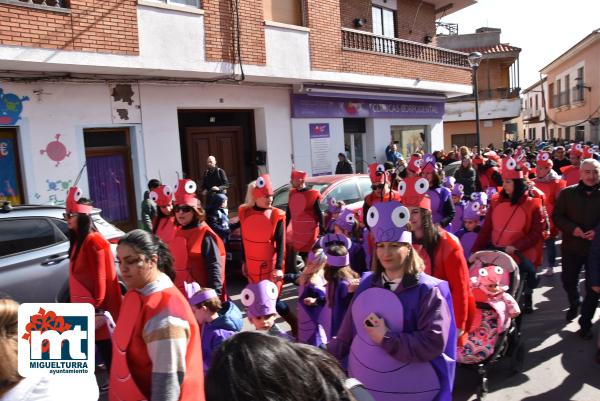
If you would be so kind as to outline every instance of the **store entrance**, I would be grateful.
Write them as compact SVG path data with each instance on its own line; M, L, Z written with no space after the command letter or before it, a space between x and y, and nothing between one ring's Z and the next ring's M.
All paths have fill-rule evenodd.
M344 121L344 145L347 158L352 164L354 173L365 173L368 169L367 163L364 158L366 153L366 130L365 119L345 118Z

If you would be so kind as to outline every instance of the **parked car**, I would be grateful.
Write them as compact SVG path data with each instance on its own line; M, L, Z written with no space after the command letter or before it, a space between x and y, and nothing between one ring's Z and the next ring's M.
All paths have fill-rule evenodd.
M32 205L12 206L5 204L0 210L0 292L6 293L19 302L55 302L68 300L69 244L69 232L67 224L63 217L64 207ZM110 243L116 256L116 242L125 234L100 216L101 209L94 209L92 216L95 226Z
M333 175L309 177L305 180L307 188L318 190L321 194L321 201L320 206L324 212L327 208L327 201L332 197L338 201L343 201L348 205L362 200L372 191L370 177L364 174L351 174L347 175ZM228 270L238 271L243 261L241 259L241 240L239 230L236 230L231 234L227 249L228 253ZM276 189L274 193L273 206L281 209L285 211L287 208L290 188L291 184L286 184ZM290 223L286 231L286 250L291 246L291 240L293 235L292 224ZM292 261L288 259L285 264L294 263L301 268L301 260ZM238 222L238 217L233 217L230 222L233 224Z

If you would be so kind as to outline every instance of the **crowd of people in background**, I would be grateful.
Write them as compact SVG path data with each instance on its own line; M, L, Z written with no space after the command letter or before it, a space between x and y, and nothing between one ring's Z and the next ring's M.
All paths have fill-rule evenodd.
M306 186L307 172L293 170L287 211L273 207L273 190L268 173L248 184L246 199L237 212L239 221L231 225L227 205L227 175L210 155L201 187L190 179L180 179L173 187L151 179L142 206L142 227L120 239L116 254L127 291L122 296L109 244L94 228L90 215L93 206L75 186L69 190L65 216L71 234L70 301L91 303L96 310L96 347L111 380L105 387L111 400L378 400L402 400L405 394L418 394L422 400L451 400L456 363L479 363L493 352L495 340L520 313L534 313L533 295L543 268L552 275L556 264L556 240L561 238L562 283L568 297L565 316L567 322L579 317L579 336L585 340L592 339L592 321L600 296L600 165L597 146L591 144L525 143L506 142L501 150L490 146L479 150L454 146L450 152L401 154L393 140L385 151L387 162L368 165L372 191L359 206L329 198L323 211L321 193ZM248 283L239 296L246 315L256 332L242 332L243 313L230 299L226 280L226 246L231 232L240 229L244 274ZM11 361L0 373L5 397L21 385L12 353L16 352L16 325L14 305L0 301L1 358ZM498 250L513 262L525 283L522 298L513 299L504 281L509 274L506 265L482 262L472 257L480 250ZM287 225L294 226L288 250L302 257L305 267L285 266ZM289 282L297 286L298 306L294 311L282 297L282 287ZM352 173L352 166L342 152L335 173ZM580 271L585 270L585 294L579 294ZM494 330L482 345L481 327ZM287 333L276 322L281 316L292 329ZM482 301L491 307L477 310ZM594 357L600 363L600 349Z

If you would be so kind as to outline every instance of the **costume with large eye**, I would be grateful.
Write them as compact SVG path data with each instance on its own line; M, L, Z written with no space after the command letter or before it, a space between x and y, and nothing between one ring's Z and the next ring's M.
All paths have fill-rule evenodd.
M492 309L486 310L478 308L467 342L463 346L458 348L458 356L460 363L475 364L487 359L494 351L496 342L499 335L510 327L511 320L521 313L517 302L508 292L510 280L510 270L493 264L485 265L477 260L470 268L471 286L477 302L489 305ZM511 265L511 269L515 267Z
M587 145L584 145L582 150L582 154L581 158L584 159L594 158L593 157L593 152L591 147Z
M481 156L476 156L473 161L476 168L477 174L482 190L485 191L488 187L492 186L494 187L501 186L502 182L502 177L500 173L498 165L500 162L499 158L490 159L482 158L478 158Z
M451 194L453 198L455 214L451 222L446 229L448 232L456 233L462 226L464 208L466 203L467 202L462 199L464 195L464 186L456 182L451 189ZM455 198L458 198L458 202L457 202Z
M82 190L75 186L69 188L66 200L66 213L90 214L92 213L93 207L90 205L86 205L78 204L79 199L82 198L83 194Z
M276 302L279 295L279 289L272 281L266 280L262 280L256 283L249 283L243 290L240 296L240 300L246 309L248 316L254 318L265 316L277 313L276 308Z
M454 188L456 183L456 179L452 176L445 176L443 180L442 185L447 188L453 191Z
M412 243L412 233L406 229L406 225L409 221L410 217L410 212L405 206L398 202L388 202L386 203L380 203L373 206L367 211L367 217L375 243L384 242L391 242Z
M553 161L552 161L550 153L548 152L540 151L536 157L536 165L543 168L549 169L553 167ZM539 175L539 172L538 174L535 175Z
M560 178L552 168L552 161L549 157L551 156L546 152L542 152L538 155L538 161L537 165L539 166L543 165L545 159L547 160L546 165L550 170L546 176L540 178L538 172L537 177L534 181L535 187L545 194L545 200L544 204L547 215L551 217L553 212L555 203L561 190L566 187L566 182ZM550 225L549 230L549 236L553 238L558 235L558 229L554 224L553 218L548 219ZM539 155L545 153L543 157Z
M419 207L425 209L431 210L431 200L427 193L429 189L429 183L426 178L416 177L408 177L399 183L398 191L402 199L402 203L408 207Z
M420 154L412 154L407 165L407 170L408 170L415 175L419 175L421 173L423 164L422 158Z
M323 225L323 216L320 207L321 196L319 191L312 189L304 188L300 189L292 188L289 193L288 210L289 223L293 226L291 232L292 236L291 241L293 249L297 252L309 252L318 237L320 229ZM306 173L299 171L292 171L292 178L294 178L305 177Z
M430 187L427 192L431 202L432 219L434 224L439 224L443 227L447 227L454 217L455 215L454 204L452 200L452 195L451 190L443 186L439 186L435 187Z
M465 258L468 259L471 253L471 250L477 238L478 234L480 230L479 224L473 231L468 231L462 226L456 233L456 235L459 239L462 246ZM465 204L463 215L463 220L473 220L479 222L481 217L480 212L482 206L480 202L476 201L470 201Z
M518 168L518 164L516 160L512 157L508 157L503 159L502 170L502 177L505 179L523 179L523 172Z
M119 320L112 337L113 344L112 365L110 371L109 400L150 400L156 380L156 372L164 372L164 366L155 366L154 362L165 356L159 352L171 346L173 350L181 345L179 338L166 338L165 333L178 333L185 329L186 337L184 352L180 359L171 361L180 371L173 371L173 380L179 379L181 383L175 394L178 400L184 401L199 400L198 394L204 394L203 357L200 332L196 319L188 301L187 293L182 294L165 275L161 274L159 280L155 281L148 291L128 291L125 296ZM161 346L156 345L160 342Z
M176 229L174 238L170 241L169 246L174 260L173 265L176 275L174 283L184 295L185 293L184 283L196 281L201 286L215 289L223 301L227 301L227 295L224 290L226 258L226 251L222 239L203 221ZM180 179L175 187L175 205L180 206L198 207L198 202L195 194L197 187L194 181L185 179Z
M310 281L300 285L298 291L298 305L297 309L298 327L298 341L307 344L319 347L328 342L328 332L331 322L331 310L325 306L327 298L326 293L326 287L327 283L322 275L315 275ZM303 301L307 298L315 298L317 302L313 305L306 305Z
M176 232L175 218L172 216L161 216L162 213L159 213L159 216L156 216L152 223L153 233L157 236L164 242L169 245L175 236ZM158 207L166 207L172 204L174 192L172 188L166 185L162 185L150 192L150 199L156 203Z
M244 273L250 283L257 283L263 280L272 280L274 271L279 260L283 261L283 252L285 241L285 226L286 216L284 211L274 207L266 209L241 205L238 212L241 228L241 234L245 257L244 266ZM272 189L268 175L261 175L256 182L256 187L252 192L255 199L267 195L272 195ZM281 244L276 241L276 232L281 233ZM277 250L281 250L281 256Z
M435 157L431 154L426 154L423 156L422 163L422 173L431 173L435 171L436 169L435 165L437 161Z
M291 180L305 180L307 177L307 172L298 170L292 170L291 176Z
M400 201L400 194L396 191L389 188L389 181L390 177L388 173L386 172L383 164L373 163L369 165L369 172L372 184L387 184L385 190L389 191L386 193L382 191L380 196L377 196L374 191L368 194L365 198L363 206L363 214L366 214L368 208L373 205L379 202ZM365 224L368 228L368 224L365 219Z
M173 203L174 190L170 186L166 185L162 185L157 188L151 191L149 195L151 200L155 202L158 207L166 207Z
M177 183L174 188L174 201L175 205L185 205L195 207L197 207L199 204L196 194L197 185L193 180L187 179L179 179Z
M383 164L376 163L372 163L368 166L369 172L369 176L372 184L380 184L389 183L389 176L387 173Z

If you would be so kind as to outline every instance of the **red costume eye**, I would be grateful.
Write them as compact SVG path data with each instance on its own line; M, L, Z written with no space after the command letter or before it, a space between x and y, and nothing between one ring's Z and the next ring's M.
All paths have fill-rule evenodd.
M76 202L82 197L82 193L81 189L77 188L75 192L73 197Z
M543 155L542 153L542 159L545 161L549 160L550 156L548 153L544 153Z
M417 193L421 195L425 194L429 188L429 184L426 178L419 178L415 183L414 188Z
M486 269L484 268L480 268L479 271L479 275L483 277L487 277L488 275L488 273Z
M403 196L405 193L407 186L405 181L401 181L398 186L398 191L401 196Z
M152 191L151 193L150 191L149 197L152 201L157 202L158 198L158 194L154 191Z
M163 189L163 194L168 197L173 193L171 188L169 186L165 186Z
M266 183L263 177L259 177L256 181L256 187L260 189L261 188L263 188L266 184Z
M197 186L195 182L190 180L185 183L185 187L184 188L186 193L191 194L195 193Z
M383 164L379 164L376 169L376 171L378 174L378 175L385 172L385 166Z
M370 207L367 213L367 223L369 227L373 227L378 223L379 219L379 211L374 207Z
M254 303L255 299L255 295L253 291L248 288L246 288L242 291L241 296L241 301L243 305L247 307L252 305Z
M509 158L506 163L505 165L507 169L512 170L513 170L517 167L517 163L516 162L513 158Z
M391 217L392 221L396 227L403 227L408 223L410 216L409 210L404 206L397 206L393 211Z
M496 266L494 269L494 270L497 275L501 275L505 272L504 271L501 266Z
M419 159L415 160L414 164L418 167L421 168L423 164L423 160L422 159Z

